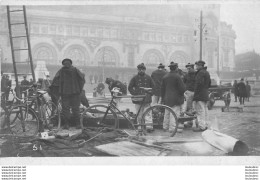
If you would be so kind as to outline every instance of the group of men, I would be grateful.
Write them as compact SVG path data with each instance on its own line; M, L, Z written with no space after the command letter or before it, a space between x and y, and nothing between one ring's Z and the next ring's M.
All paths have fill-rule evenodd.
M240 82L237 82L237 80L235 80L233 86L234 90L235 102L237 102L237 98L239 99L240 105L244 105L245 100L246 98L248 102L250 97L251 91L251 87L248 82L248 80L245 85L244 78L241 78Z
M153 90L151 96L147 96L143 106L141 106L141 101L137 99L132 99L133 103L134 103L136 108L136 112L140 111L139 115L137 119L140 123L144 111L150 106L151 102L153 106L158 103L164 104L172 108L172 109L178 117L183 116L185 113L190 115L196 111L198 122L198 126L193 126L193 131L197 132L201 132L207 129L208 125L208 114L207 101L209 100L208 95L208 89L211 84L210 76L208 72L204 66L205 62L200 60L195 63L195 65L190 63L186 65L188 72L189 73L185 74L178 68L178 63L171 62L168 66L170 71L168 73L165 69L165 67L163 64L159 64L158 69L153 72L150 76L145 73L146 69L145 65L142 63L137 66L138 74L133 77L130 81L128 88L130 94L135 95L142 95L146 93L143 88L152 88ZM175 125L173 122L173 117L168 116L166 111L164 119L163 127L164 131L173 131ZM182 132L184 125L180 123L179 127L178 132ZM153 126L150 126L146 128L148 132L153 131ZM147 121L151 121L149 118Z
M210 85L210 76L205 67L204 68L205 61L196 61L195 66L197 71L194 70L194 64L187 64L188 73L185 75L178 67L178 63L171 62L169 66L170 71L166 72L164 64L159 64L158 69L153 72L151 76L145 73L146 69L145 65L142 63L137 66L138 74L131 79L128 86L128 91L133 95L144 95L145 93L144 88L152 88L153 90L150 95L146 98L143 106L141 106L141 99L132 99L133 103L135 104L136 112L140 111L139 115L136 119L140 122L144 111L152 104L162 103L172 108L175 113L180 116L187 111L193 112L195 108L198 118L198 127L193 129L196 131L203 131L207 128L208 114L207 108L208 94L208 89ZM67 129L70 116L70 108L72 112L72 120L76 123L76 127L79 127L79 118L80 94L82 93L85 82L85 78L82 72L72 65L72 59L64 59L62 62L63 67L57 72L50 87L51 91L55 92L60 95L62 106L62 118L65 126ZM122 89L124 94L128 93L124 85L119 81L114 80L108 77L106 80L110 90L115 87ZM165 131L171 131L173 125L171 121L171 117L165 118L163 126ZM152 131L154 127L150 126L146 127L148 131ZM186 99L186 103L184 103L184 99Z

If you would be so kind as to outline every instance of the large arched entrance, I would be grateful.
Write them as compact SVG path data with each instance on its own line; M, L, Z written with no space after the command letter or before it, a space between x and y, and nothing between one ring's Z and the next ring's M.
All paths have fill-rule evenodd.
M189 57L185 52L181 51L174 51L176 52L172 53L171 57L170 55L169 63L173 61L173 62L178 63L179 66L181 67L185 67L186 64L189 63L190 59Z
M97 64L97 66L116 67L120 66L119 58L119 54L118 53L114 48L107 46L105 47L103 47L98 50L95 57L95 60Z
M163 55L159 50L155 49L151 49L145 52L142 60L148 68L149 67L156 67L160 64L158 63L163 63L164 65L164 59Z
M83 65L84 66L88 64L89 62L89 56L86 49L82 46L78 45L73 45L69 46L66 50L63 58L70 58L73 62L74 65L81 66Z
M48 64L57 64L58 60L57 57L57 53L54 47L47 43L43 43L36 45L33 49L33 60L36 61L45 61L47 65Z

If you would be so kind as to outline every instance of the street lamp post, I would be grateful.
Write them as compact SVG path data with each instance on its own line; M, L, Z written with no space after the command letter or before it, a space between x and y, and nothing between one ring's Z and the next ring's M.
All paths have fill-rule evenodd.
M199 52L199 60L202 60L203 48L203 31L206 25L207 24L203 24L203 13L204 12L200 11L200 21L198 26L199 28L200 34L199 32L200 36L199 34L200 38L200 42L198 43L200 43ZM197 30L194 31L194 37L196 42L197 33ZM205 31L205 35L208 33L206 29ZM197 22L197 19L196 20Z
M104 46L103 57L103 61L102 65L103 63L102 70L102 82L104 82L104 72L105 60L104 61L105 55L105 48Z
M200 60L202 60L202 42L203 30L203 26L202 28L203 24L203 15L201 10L200 15Z

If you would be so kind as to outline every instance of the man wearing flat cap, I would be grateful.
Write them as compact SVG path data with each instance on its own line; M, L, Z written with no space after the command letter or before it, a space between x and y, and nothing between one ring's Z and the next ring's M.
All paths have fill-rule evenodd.
M193 110L193 100L194 92L195 80L195 76L196 76L194 68L194 64L189 63L184 67L186 67L188 72L189 73L185 74L183 81L185 85L185 88L186 90L184 94L186 101L184 108L184 111L188 112Z
M138 74L133 77L130 81L128 88L129 91L131 95L145 95L145 90L143 89L141 89L141 87L146 88L154 88L154 83L151 77L145 73L146 68L143 62L137 66L138 72ZM135 104L136 112L136 113L140 110L137 120L139 124L141 123L141 119L145 110L150 107L152 93L146 97L145 100L144 104L142 107L141 105L143 98L132 98L132 102ZM151 125L147 125L146 128L147 132L151 132L153 130L153 126ZM149 117L149 115L145 120L146 122L144 123L152 123L152 117ZM140 127L141 126L137 127L140 128Z
M60 95L62 104L62 114L61 112L62 119L64 126L65 130L69 128L69 123L72 125L76 125L76 128L80 128L80 116L79 112L80 102L80 95L83 89L85 82L84 74L79 71L76 67L72 66L72 60L67 58L62 61L62 63L63 67L57 72L54 78L51 86L57 87L59 95ZM70 118L70 108L72 111L72 118Z
M208 72L204 67L205 62L201 60L195 63L195 67L197 71L196 74L195 78L194 95L193 99L195 107L196 113L197 113L198 127L194 128L193 131L198 132L199 132L203 131L207 129L208 119L209 121L208 112L207 101L209 101L209 98L208 89L210 86L211 82L210 78L210 74Z
M185 87L183 82L177 70L177 63L171 62L169 66L168 67L170 68L170 72L166 74L163 78L162 83L162 87L161 92L162 102L166 105L172 108L172 109L178 117L180 117L181 111L181 107L184 102L184 97ZM167 111L164 116L163 128L165 131L169 131L171 132L175 129L176 125L174 120L173 122L174 117L169 117L170 113ZM178 132L181 132L183 128L178 127Z
M157 105L161 98L161 92L162 78L168 73L164 70L165 66L161 63L160 63L157 70L153 71L151 75L151 77L153 80L155 84L155 86L153 90L152 103L152 105Z

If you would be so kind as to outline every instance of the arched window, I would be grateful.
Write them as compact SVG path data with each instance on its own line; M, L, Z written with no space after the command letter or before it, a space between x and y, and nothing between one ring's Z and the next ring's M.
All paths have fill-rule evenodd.
M70 58L73 62L74 65L87 65L88 60L89 62L89 57L87 52L85 48L81 46L75 45L70 46L65 52L65 54L64 58Z
M57 54L55 50L51 45L45 44L39 44L38 46L37 44L33 50L33 60L38 61L45 61L47 65L48 64L56 64L57 62Z
M110 47L104 47L100 49L97 52L95 59L97 63L98 66L118 66L119 64L119 56L117 52L114 48Z
M151 50L146 51L143 57L143 60L142 60L148 68L149 67L157 67L159 63L164 63L164 58L162 54L159 50L153 49L149 49Z
M177 64L181 67L185 67L186 64L189 63L189 57L185 52L181 51L175 51L170 57L170 62L172 62L172 61L176 63L179 63Z

